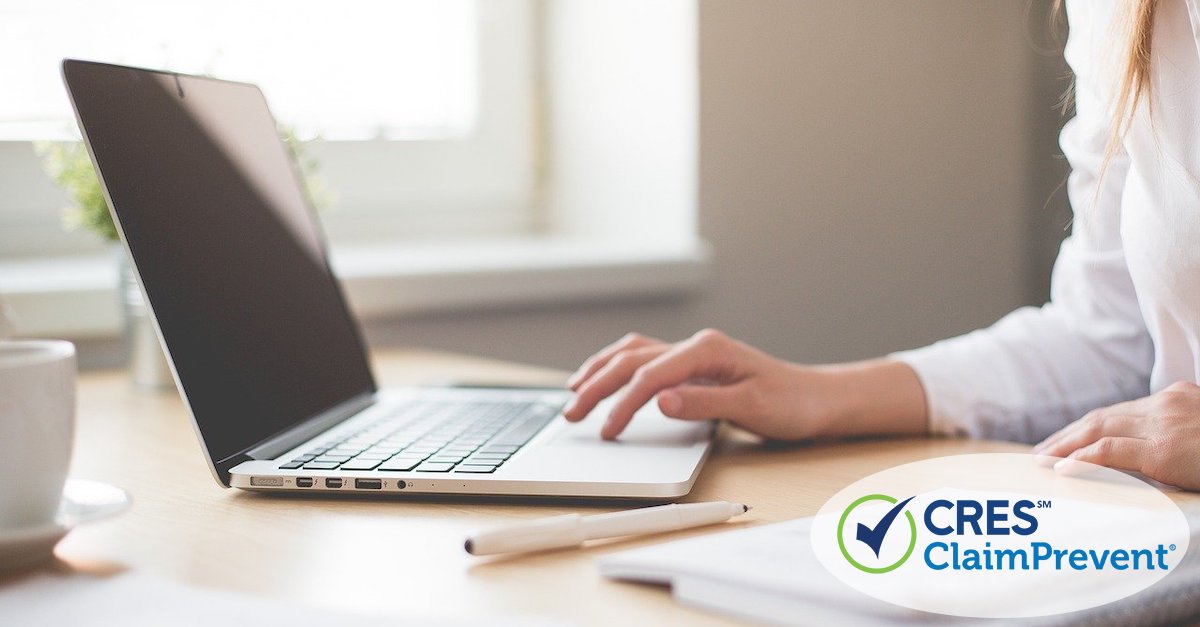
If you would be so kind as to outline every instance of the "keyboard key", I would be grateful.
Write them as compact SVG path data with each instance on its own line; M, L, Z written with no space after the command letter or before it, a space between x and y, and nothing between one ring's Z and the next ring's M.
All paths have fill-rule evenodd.
M553 418L552 414L547 413L540 415L533 415L516 424L503 432L492 441L492 446L521 446L527 442Z
M370 470L381 464L383 460L377 459L368 459L356 458L341 465L341 469L348 470Z
M393 458L382 463L377 470L386 471L409 471L421 464L423 461L422 459L402 458Z
M426 462L415 468L415 471L420 472L448 472L453 468L454 464L450 463L436 463Z
M463 463L470 464L493 465L499 465L508 460L505 458L485 457L475 456L471 456L466 458Z
M454 472L471 473L489 473L494 472L497 466L493 465L471 464L463 464L454 468Z
M371 469L400 471L447 472L468 466L463 472L491 473L559 414L559 406L541 401L524 402L515 397L467 402L455 401L412 401L388 408L377 421L356 432L344 432L280 466L289 469L301 468L366 470Z
M504 459L510 457L515 453L503 452L489 452L485 450L479 450L481 451L474 452L472 456L489 457Z

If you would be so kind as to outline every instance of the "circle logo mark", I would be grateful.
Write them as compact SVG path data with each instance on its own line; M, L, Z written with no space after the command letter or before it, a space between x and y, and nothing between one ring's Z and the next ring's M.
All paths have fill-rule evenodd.
M887 573L903 565L912 555L917 543L917 524L911 513L904 508L915 497L909 497L901 501L888 495L875 493L864 496L854 501L843 512L837 525L837 539L840 552L847 562L860 571L871 574ZM856 559L847 545L864 547L872 552L877 560L881 560L885 541L894 534L902 537L907 534L908 540L901 556L893 561L872 566L862 563L862 551L857 551L861 557ZM847 521L855 522L852 537L847 538ZM907 526L898 519L902 514Z

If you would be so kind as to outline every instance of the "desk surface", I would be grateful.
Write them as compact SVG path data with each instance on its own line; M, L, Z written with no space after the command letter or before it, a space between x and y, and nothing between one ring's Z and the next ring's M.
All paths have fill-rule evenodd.
M581 549L502 559L471 558L461 548L468 531L511 520L574 512L600 512L615 508L554 503L510 504L492 501L325 498L266 496L221 488L212 478L181 403L174 393L151 395L134 391L123 371L84 374L79 385L80 416L72 476L109 482L131 491L135 507L121 517L76 530L58 546L57 556L72 568L95 571L128 569L207 587L236 589L262 596L322 607L377 614L458 618L525 616L567 619L582 623L666 623L723 624L721 619L677 606L663 588L610 582L599 576L594 558L608 552L715 531L711 528L667 534L653 538L610 542ZM726 527L773 522L814 514L824 500L849 483L875 471L909 461L947 454L1025 450L1013 444L941 439L878 440L782 447L764 446L744 434L727 431L686 501L723 500L747 502L755 507L742 521ZM563 373L429 352L407 351L380 354L375 367L381 386L443 382L453 379L530 384L562 383Z

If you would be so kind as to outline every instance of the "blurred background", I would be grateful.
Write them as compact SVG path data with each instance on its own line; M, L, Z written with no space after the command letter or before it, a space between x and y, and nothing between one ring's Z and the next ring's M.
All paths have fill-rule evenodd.
M373 347L419 346L567 368L631 329L673 340L713 326L784 358L812 362L855 359L920 345L988 324L1015 307L1046 300L1051 263L1069 224L1057 134L1065 118L1058 103L1069 82L1048 0L877 2L869 0L406 0L395 2L208 2L187 7L143 0L102 3L50 0L0 5L0 85L0 296L9 303L17 335L72 338L86 367L117 365L125 353L117 252L92 226L64 229L64 209L79 204L43 142L70 140L74 131L56 62L71 56L259 82L286 132L295 138L331 243L333 262Z

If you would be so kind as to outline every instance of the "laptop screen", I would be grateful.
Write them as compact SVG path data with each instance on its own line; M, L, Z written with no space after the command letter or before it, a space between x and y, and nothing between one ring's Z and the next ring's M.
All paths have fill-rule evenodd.
M326 259L322 234L260 90L252 85L69 60L62 69L76 110L203 441L215 465L343 401L376 390L361 338Z

